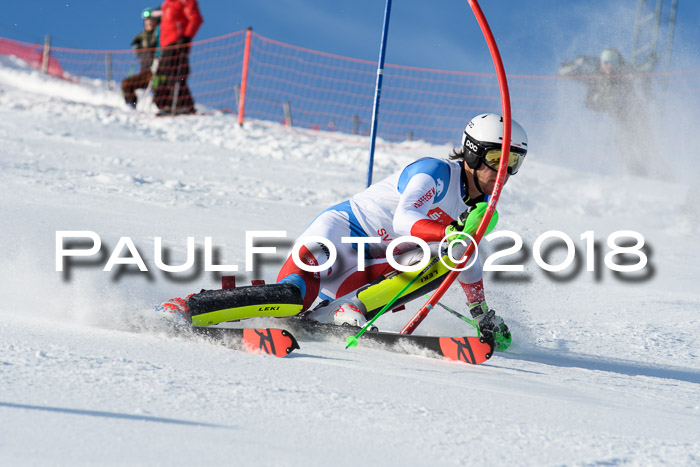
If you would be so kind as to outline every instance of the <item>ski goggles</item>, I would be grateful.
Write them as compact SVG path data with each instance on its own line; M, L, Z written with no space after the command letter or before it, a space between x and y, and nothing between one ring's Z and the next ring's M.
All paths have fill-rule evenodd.
M463 143L466 150L484 162L486 166L493 170L498 171L501 157L501 145L496 143L485 143L476 141L465 132ZM516 148L512 146L509 154L508 167L507 172L511 175L515 175L523 164L527 150Z
M501 148L497 149L491 149L486 151L482 158L486 166L493 170L498 171L501 157ZM507 170L510 175L515 175L524 162L525 156L526 154L512 151L509 153L508 168Z

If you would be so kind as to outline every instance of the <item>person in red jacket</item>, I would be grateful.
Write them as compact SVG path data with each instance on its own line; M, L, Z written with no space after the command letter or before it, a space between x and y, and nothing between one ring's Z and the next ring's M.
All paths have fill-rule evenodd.
M187 85L187 79L189 75L189 57L190 43L203 22L196 0L165 0L161 7L160 44L162 52L157 71L158 81L155 87L154 101L162 114L170 114L173 110L173 101L176 100L174 110L176 114L188 114L195 113L194 101Z

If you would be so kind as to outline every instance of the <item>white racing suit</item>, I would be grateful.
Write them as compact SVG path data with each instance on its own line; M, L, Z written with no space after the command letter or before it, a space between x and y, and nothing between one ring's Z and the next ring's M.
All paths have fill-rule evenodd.
M311 223L297 241L304 243L299 250L299 258L304 264L315 266L327 264L332 254L328 245L306 237L322 237L335 247L337 256L331 267L321 272L307 272L298 267L290 254L278 276L278 282L294 284L302 291L304 311L309 309L317 298L332 300L346 295L394 271L387 261L387 247L394 238L405 236L417 237L429 243L432 255L438 254L437 246L444 237L446 226L484 199L470 200L466 192L465 174L461 162L444 159L424 158L414 162L347 200L325 210ZM458 280L464 289L470 303L484 301L481 265L478 260L473 265L459 274ZM413 241L398 244L392 253L400 264L409 264L422 255L422 250ZM341 242L341 237L377 237L379 242L362 245ZM364 271L359 269L358 251L363 251Z

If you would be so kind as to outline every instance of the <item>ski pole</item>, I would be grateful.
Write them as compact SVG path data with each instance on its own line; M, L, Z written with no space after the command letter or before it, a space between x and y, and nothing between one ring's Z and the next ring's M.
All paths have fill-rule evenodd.
M418 274L399 292L368 322L363 327L355 336L349 336L347 339L346 349L358 346L358 338L362 336L370 326L396 302L403 294L407 290L428 270L437 263L438 258L437 256Z
M464 315L438 301L437 304L445 310L460 319L466 322L476 329L477 333L477 337L481 337L481 333L478 327L478 323L475 319L471 319ZM430 298L430 295L426 295L425 298Z

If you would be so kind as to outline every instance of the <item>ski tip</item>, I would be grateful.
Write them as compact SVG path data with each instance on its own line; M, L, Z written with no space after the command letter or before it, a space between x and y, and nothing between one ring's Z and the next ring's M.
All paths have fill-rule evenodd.
M243 338L247 351L254 353L262 353L278 357L284 357L300 347L294 336L288 330L268 328L262 329L248 328L243 330Z
M479 364L484 362L493 356L494 345L492 340L488 340L482 337L463 337L459 338L451 337L440 337L440 345L443 356L450 360L471 364Z
M296 348L296 350L300 349L300 347L296 339L291 333L286 330L282 330L282 335L290 340L290 344L285 350L285 351L287 355L294 351ZM286 355L281 355L284 356Z
M347 338L347 342L346 349L359 346L358 345L358 341L356 337L354 336L348 336Z

